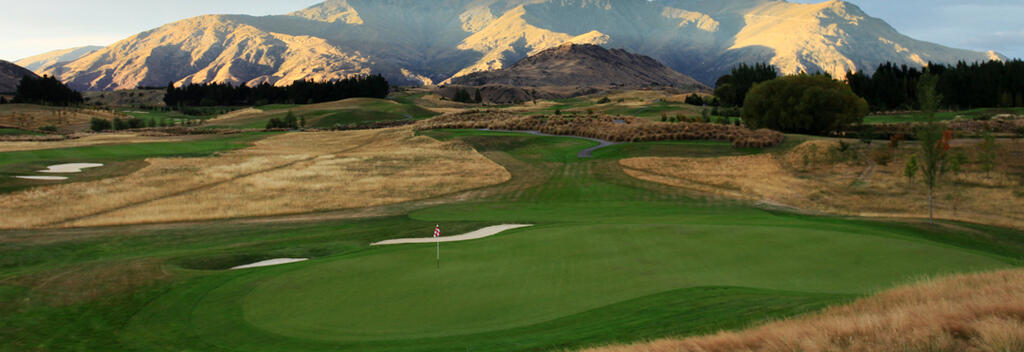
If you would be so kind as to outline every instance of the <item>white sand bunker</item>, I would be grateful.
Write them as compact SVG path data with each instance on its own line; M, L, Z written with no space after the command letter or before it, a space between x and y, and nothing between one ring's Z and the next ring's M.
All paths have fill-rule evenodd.
M80 173L83 169L90 168L95 168L104 166L104 164L92 163L71 163L67 164L61 164L48 166L48 170L43 170L37 171L43 173Z
M424 243L447 242L465 241L483 238L495 235L509 230L534 226L530 224L506 224L487 227L469 233L453 236L448 236L436 238L431 237L423 238L394 239L372 243L371 246L386 245Z
M249 264L232 267L230 270L237 270L264 267L280 265L301 262L309 260L308 258L278 258L276 259L271 259Z
M67 178L69 177L57 176L15 176L15 178L22 179L31 180L54 181L61 181L69 179Z

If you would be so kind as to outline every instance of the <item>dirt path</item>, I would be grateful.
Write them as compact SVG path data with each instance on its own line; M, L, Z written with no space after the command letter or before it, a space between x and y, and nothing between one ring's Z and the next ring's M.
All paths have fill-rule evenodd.
M506 224L487 227L471 232L459 235L451 236L447 236L436 238L431 237L423 238L416 238L396 239L377 242L370 245L373 246L403 244L431 243L440 242L453 242L473 240L489 237L509 230L534 226L527 224Z

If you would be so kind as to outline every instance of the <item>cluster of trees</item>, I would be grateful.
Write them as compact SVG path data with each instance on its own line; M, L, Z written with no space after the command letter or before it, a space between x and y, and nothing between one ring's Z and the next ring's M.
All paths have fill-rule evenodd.
M835 80L826 75L814 75L800 74L780 78L757 84L747 93L742 111L742 119L751 128L766 128L784 132L821 135L841 130L853 124L860 124L868 112L868 103L863 99L855 95L848 85L843 82Z
M478 104L483 102L482 96L480 91L478 88L475 92L475 96L471 97L469 92L463 88L458 88L452 100L456 102L467 103L476 103Z
M746 96L750 90L755 84L776 79L779 75L774 66L764 63L758 63L753 65L742 64L732 69L731 73L723 76L717 80L714 95L718 101L718 105L730 107L741 106L746 101Z
M936 90L943 98L939 103L939 108L948 108L956 110L984 107L1024 107L1024 61L1018 60L1010 61L994 61L970 64L963 62L953 65L929 64L928 68L922 69L889 63L881 64L874 74L870 75L860 72L848 72L846 78L855 93L867 100L872 110L909 110L921 108L918 91L922 77L928 73L937 76Z
M65 106L81 104L84 100L81 94L68 87L54 77L45 75L41 77L33 77L27 76L23 77L18 86L13 101L15 103L20 103L61 106Z
M287 87L278 87L265 83L252 87L244 85L235 86L225 83L196 84L179 87L175 87L172 82L166 89L165 102L170 107L195 106L226 106L284 104L310 104L359 97L385 98L390 92L390 85L380 74L354 77L330 82L319 82L300 80Z
M289 111L286 116L282 119L276 118L271 118L266 125L266 129L295 129L304 128L306 124L305 116L300 119L296 118L293 112Z

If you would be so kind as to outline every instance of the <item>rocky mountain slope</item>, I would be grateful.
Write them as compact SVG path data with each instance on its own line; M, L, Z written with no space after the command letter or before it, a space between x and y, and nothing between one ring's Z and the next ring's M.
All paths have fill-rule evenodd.
M7 61L0 60L0 92L9 93L16 91L18 85L24 76L28 76L37 77L36 74L29 70Z
M43 73L55 74L76 89L112 89L159 85L210 82L289 84L299 78L328 79L369 72L380 73L399 84L434 84L477 72L504 68L528 56L565 43L599 44L649 56L684 74L708 84L739 62L770 62L786 73L802 71L826 71L839 76L847 70L871 70L883 61L914 65L932 62L978 61L1001 58L998 54L954 49L905 37L882 20L870 17L856 6L839 0L813 4L799 4L778 0L438 0L331 0L287 15L261 17L216 15L202 16L169 24L131 37L73 61L50 66Z
M102 46L84 46L53 51L18 60L13 63L33 71L42 71L48 67L61 62L67 62L75 60L103 48Z
M498 70L472 73L465 76L454 78L451 83L461 85L479 86L495 84L530 87L547 86L632 87L675 87L687 89L706 88L703 84L666 66L647 56L633 54L619 49L608 50L600 46L589 44L574 44L568 43L530 56L508 67Z

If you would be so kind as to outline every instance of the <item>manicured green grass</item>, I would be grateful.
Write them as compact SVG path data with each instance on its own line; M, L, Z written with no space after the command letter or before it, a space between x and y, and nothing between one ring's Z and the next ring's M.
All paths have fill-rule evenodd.
M460 139L507 165L514 178L486 198L424 208L401 215L375 219L289 224L214 223L168 227L55 231L39 234L41 242L0 241L0 280L0 316L4 350L49 349L179 351L305 351L552 350L737 329L763 321L818 310L925 276L1020 266L1024 253L1019 232L973 225L969 231L916 225L781 213L718 200L695 199L678 192L628 178L615 168L615 157L644 155L710 155L754 152L712 142L653 143L619 147L591 160L576 159L576 152L595 143L571 138L470 130L441 130L420 133L440 139ZM18 284L16 278L37 274L47 277L97 263L130 263L142 260L162 261L171 278L92 301L58 305L43 305L41 294ZM436 266L434 244L367 247L368 243L389 238L427 237L437 223L450 235L498 223L533 223L534 227L515 230L482 240L441 244L441 267ZM217 270L240 264L274 257L309 257L313 260L290 265L240 271Z
M127 108L120 111L124 113L136 118L144 120L153 120L159 123L162 121L173 122L185 120L203 120L215 117L217 113L212 113L198 116L185 114L178 111L170 110L169 111L135 108Z
M43 135L43 133L32 131L18 129L6 128L0 128L0 136L24 135Z

